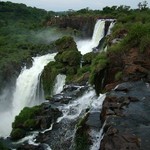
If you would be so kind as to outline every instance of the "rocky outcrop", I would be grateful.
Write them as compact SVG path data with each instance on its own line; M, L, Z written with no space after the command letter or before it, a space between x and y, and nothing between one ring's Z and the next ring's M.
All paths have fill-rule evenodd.
M97 70L95 74L93 79L96 89L97 93L99 93L103 91L104 88L107 92L108 91L112 89L115 88L116 85L123 82L132 81L144 80L145 81L150 82L150 59L149 61L150 55L149 50L147 50L143 52L141 52L137 49L131 49L128 51L118 51L114 52L109 51L107 54L108 63L102 69L99 67L97 69L95 68ZM103 63L99 61L99 66L101 66L102 64ZM98 83L97 81L98 79Z
M79 67L80 66L81 54L77 49L76 43L75 42L73 38L69 36L65 36L60 39L58 39L55 43L56 50L58 51L57 55L55 57L55 62L51 62L46 66L45 67L43 72L41 78L43 84L43 88L45 92L45 97L50 97L51 95L52 90L54 83L56 75L60 73L61 74L65 74L69 76L72 75L76 74Z
M76 35L78 31L80 31L82 35L82 36L87 37L91 37L93 32L94 26L97 19L97 17L87 17L89 16L85 17L81 16L80 17L76 16L73 16L69 17L70 16L59 17L55 16L57 17L54 17L47 21L46 25L49 26L56 26L60 28L70 28L74 29L74 34Z
M39 106L35 106L31 108L26 107L22 110L18 116L16 116L15 120L12 125L13 129L11 133L11 136L12 140L16 140L20 139L24 137L28 131L41 130L43 130L49 128L52 123L55 122L58 117L61 116L61 113L57 108L53 107L48 103L43 103L43 104Z
M150 138L149 127L150 129L150 121L149 117L150 109L149 105L150 91L150 84L142 81L135 81L133 82L128 82L120 84L113 90L111 90L108 94L105 100L104 99L103 108L101 114L101 119L104 124L105 121L104 133L104 137L101 143L101 150L109 150L113 149L118 150L122 149L123 150L128 149L143 150L147 150L150 148L148 142Z

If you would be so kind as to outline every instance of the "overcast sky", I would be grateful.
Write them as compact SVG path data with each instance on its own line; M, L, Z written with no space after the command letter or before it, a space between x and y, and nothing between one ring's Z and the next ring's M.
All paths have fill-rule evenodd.
M133 8L137 8L137 4L140 2L143 2L143 0L0 0L3 1L9 1L17 3L23 3L29 6L45 9L49 11L50 10L57 11L61 11L71 9L77 10L79 9L88 7L92 9L101 9L106 6L120 5L124 5L131 6ZM148 3L149 0L147 0ZM148 5L149 7L150 5L150 4Z

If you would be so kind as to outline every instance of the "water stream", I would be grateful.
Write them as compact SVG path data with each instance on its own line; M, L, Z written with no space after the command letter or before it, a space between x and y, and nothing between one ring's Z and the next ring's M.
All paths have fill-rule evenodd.
M54 61L54 56L57 54L49 54L33 58L33 66L28 70L25 66L18 77L16 82L16 86L11 99L12 103L10 109L0 113L0 120L4 120L0 124L0 136L5 137L9 136L12 128L11 125L14 120L15 116L19 114L19 113L24 107L29 106L29 107L40 104L40 103L44 102L44 96L43 91L40 84L40 77L42 72L44 68L50 61ZM91 114L94 113L100 113L102 106L103 101L105 97L105 94L101 94L98 98L96 95L95 90L89 87L84 93L84 94L72 100L67 104L63 104L58 106L59 110L61 111L63 115L57 119L57 124L52 124L50 128L45 130L46 131L40 132L43 134L47 132L51 132L49 143L44 143L47 150L55 149L55 147L60 148L64 142L68 141L69 147L66 143L66 147L62 150L71 150L71 146L75 135L75 126L79 117L83 117L88 107ZM79 50L83 54L90 52L96 47L97 47L100 41L104 36L105 24L105 20L98 20L95 25L93 33L92 39L88 40L82 40L77 42L77 46ZM98 150L99 148L100 142L102 138L102 130L104 129L91 128L91 132L90 134L93 141L93 145L91 146L91 150ZM62 92L65 84L66 75L57 75L55 85L53 91L53 95L56 95ZM22 143L28 141L29 144L37 145L40 143L35 143L34 138L37 136L38 132L33 132L32 134L20 140L17 144ZM111 23L107 34L111 34L111 28L115 24ZM79 90L84 87L78 86L76 90ZM58 129L54 129L52 128L58 125ZM50 139L54 138L53 135L55 136L54 142ZM59 134L56 134L57 130L59 130ZM4 100L3 94L2 97Z
M0 136L5 137L9 136L10 133L12 128L11 125L14 120L15 116L19 114L19 113L24 107L28 106L32 107L31 106L37 105L43 102L44 100L43 92L40 86L40 77L42 72L44 68L50 61L54 61L54 56L57 54L48 54L46 55L33 58L33 66L29 69L28 70L25 66L23 69L17 79L16 84L15 90L13 91L12 102L10 109L0 113L0 120L4 120L0 123Z
M77 44L78 50L82 53L80 54L85 54L92 51L93 49L94 48L98 46L100 40L104 37L105 21L106 20L98 20L95 25L93 33L92 39L85 40L81 40L77 42Z

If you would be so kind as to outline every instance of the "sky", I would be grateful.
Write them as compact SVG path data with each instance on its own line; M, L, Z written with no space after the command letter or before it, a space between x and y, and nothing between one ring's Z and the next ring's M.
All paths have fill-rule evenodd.
M30 6L44 9L48 11L52 10L53 11L62 11L70 9L77 10L88 7L91 9L102 9L104 7L109 6L120 5L124 5L131 6L131 8L137 8L137 6L139 2L143 2L145 0L0 0L3 1L9 1L17 3L23 3L27 5L28 6ZM150 1L148 5L150 8ZM149 0L147 0L148 3Z

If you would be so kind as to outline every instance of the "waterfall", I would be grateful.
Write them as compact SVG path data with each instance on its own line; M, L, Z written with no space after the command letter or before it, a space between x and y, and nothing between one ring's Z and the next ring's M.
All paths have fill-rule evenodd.
M64 75L63 75L60 74L56 76L55 84L54 87L53 91L53 95L58 94L63 90L63 86L65 85L66 76Z
M28 70L25 66L23 69L17 79L16 84L15 90L14 90L12 98L12 107L10 108L11 109L0 114L0 120L4 120L0 122L0 136L6 137L7 136L10 134L12 128L11 125L14 120L15 116L19 114L19 113L24 107L29 106L29 107L32 106L37 105L44 101L43 91L41 90L40 85L40 77L42 72L44 68L49 62L54 60L54 56L57 54L48 54L46 55L33 58L33 66L29 69Z
M73 119L73 120L80 116L82 112L83 111L87 109L88 108L90 108L92 110L100 109L102 105L103 101L105 97L105 94L100 94L100 95L98 98L96 95L95 90L91 89L90 90L85 92L84 95L68 104L69 105L60 106L59 109L63 112L63 116L59 118L57 122L59 122L63 119L65 118L69 119Z
M95 25L93 33L92 39L88 40L82 40L77 42L77 44L78 50L82 53L80 54L85 54L92 51L92 49L98 46L99 42L104 36L105 20L98 20Z
M107 35L110 35L111 33L111 31L115 24L115 20L111 20L113 21L111 22L108 30Z

